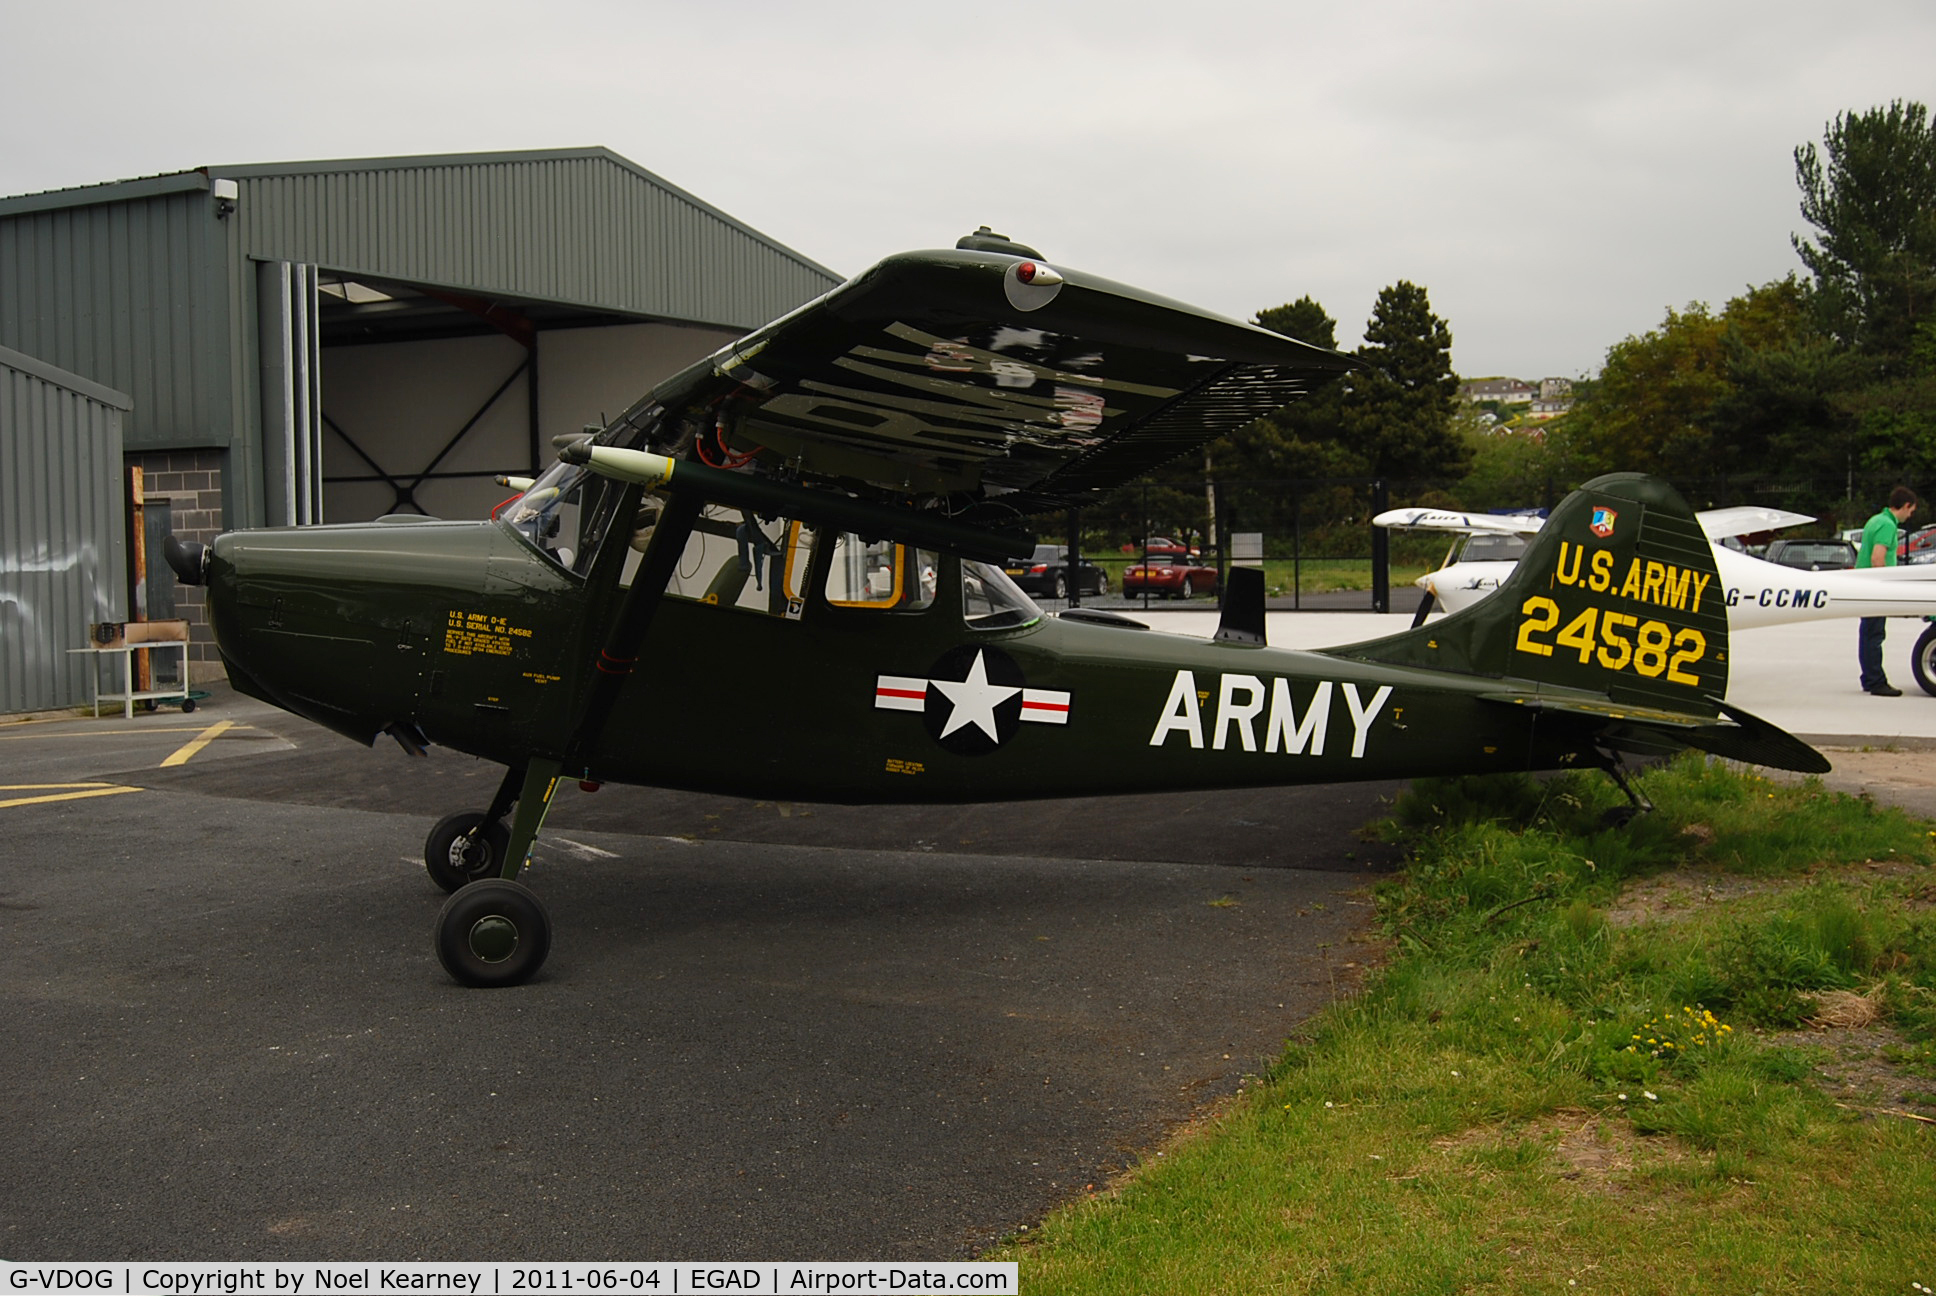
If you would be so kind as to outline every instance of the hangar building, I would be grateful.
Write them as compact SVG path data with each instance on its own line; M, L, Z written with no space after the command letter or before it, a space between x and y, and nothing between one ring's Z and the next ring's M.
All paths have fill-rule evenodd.
M529 475L551 459L550 438L619 413L653 384L732 339L835 287L840 277L607 149L593 148L220 167L0 199L0 344L31 368L117 394L126 463L143 467L149 515L165 497L165 529L196 541L233 527L364 520L395 512L481 518L505 495L494 474ZM216 661L193 589L176 590L164 564L152 563L146 601L195 622L194 660ZM0 514L66 525L36 504L52 484L11 474L0 485ZM56 552L119 540L57 533L46 538ZM53 627L79 647L86 626ZM117 610L132 602L125 592L105 598Z

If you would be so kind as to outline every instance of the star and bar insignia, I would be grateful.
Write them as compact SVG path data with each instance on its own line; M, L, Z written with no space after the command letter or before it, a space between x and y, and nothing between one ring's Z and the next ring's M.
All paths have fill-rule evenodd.
M963 755L990 752L1012 737L1022 723L1068 724L1072 701L1070 692L1027 687L1018 663L997 648L963 647L943 655L927 677L877 675L875 709L922 713L932 736L946 749Z

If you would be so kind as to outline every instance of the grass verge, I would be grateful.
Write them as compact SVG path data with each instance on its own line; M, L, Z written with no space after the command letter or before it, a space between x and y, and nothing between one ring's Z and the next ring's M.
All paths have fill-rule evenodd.
M1912 1292L1936 1288L1936 843L1931 825L1809 783L1781 784L1692 756L1639 776L1657 811L1617 829L1602 824L1621 797L1598 774L1421 781L1397 803L1385 830L1407 841L1410 866L1378 889L1378 921L1389 957L1362 994L1321 1014L1266 1075L1107 1191L1064 1207L995 1258L1017 1259L1030 1293L1231 1292Z

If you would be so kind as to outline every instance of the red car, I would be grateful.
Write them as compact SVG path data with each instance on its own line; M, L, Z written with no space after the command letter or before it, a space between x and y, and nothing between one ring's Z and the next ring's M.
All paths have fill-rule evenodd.
M1195 552L1182 543L1165 537L1152 536L1145 539L1139 552L1145 553L1153 560L1159 558L1176 558L1195 557ZM1126 552L1138 552L1135 546L1126 546Z
M1153 554L1147 564L1127 567L1123 575L1122 593L1127 596L1147 593L1176 598L1188 598L1214 589L1218 580L1218 569L1197 564L1186 557Z

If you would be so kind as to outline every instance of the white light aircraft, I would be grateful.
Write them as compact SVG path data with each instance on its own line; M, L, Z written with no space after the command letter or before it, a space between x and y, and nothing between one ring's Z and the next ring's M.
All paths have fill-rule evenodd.
M1808 571L1764 561L1719 542L1731 538L1750 537L1815 520L1807 515L1754 505L1704 511L1695 516L1713 545L1719 597L1725 602L1731 631L1834 617L1936 617L1936 563L1882 568ZM1414 582L1428 593L1419 619L1435 607L1453 614L1487 597L1514 568L1529 538L1544 522L1537 514L1488 514L1406 507L1374 516L1372 524L1394 529L1448 532L1457 536L1444 564ZM1913 656L1918 683L1936 695L1936 625L1922 635Z

